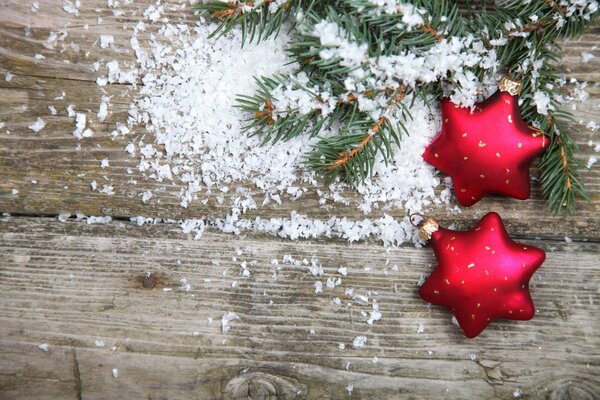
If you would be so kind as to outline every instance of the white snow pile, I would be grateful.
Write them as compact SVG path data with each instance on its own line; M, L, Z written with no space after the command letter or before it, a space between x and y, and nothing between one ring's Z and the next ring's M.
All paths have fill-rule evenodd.
M117 82L139 84L137 97L130 106L128 127L141 126L149 133L126 144L126 150L130 155L140 157L139 170L145 177L169 185L174 183L184 187L177 194L181 206L186 208L193 202L205 203L212 198L223 204L226 193L230 196L231 216L222 221L204 221L209 225L231 232L248 229L256 229L291 238L313 237L335 233L352 241L375 235L389 245L415 240L414 231L407 218L398 221L384 214L390 209L399 208L408 214L432 205L448 203L450 192L447 187L439 197L434 190L442 183L435 171L420 158L424 148L439 128L439 116L417 100L411 110L413 118L406 124L411 137L406 137L391 163L376 162L374 179L352 190L339 182L323 192L314 172L304 169L302 163L304 155L316 140L301 136L285 142L261 146L261 141L242 132L246 115L234 106L237 94L253 94L256 88L253 76L268 76L278 73L289 73L293 68L284 50L289 37L283 32L277 38L258 43L247 43L241 48L241 32L235 29L225 37L209 39L216 26L200 21L194 26L164 23L149 35L141 33L151 28L141 21L136 25L130 43L136 54L137 66L125 69L115 61L106 62L107 74L97 79L99 86ZM332 201L354 206L366 213L381 209L376 218L354 221L334 217L328 221L312 220L293 214L290 219L244 221L239 215L272 202L280 203L286 199L297 200L308 192L317 193L323 206ZM85 122L81 121L78 131L84 137ZM114 136L129 134L129 129L114 132ZM152 192L146 192L144 198L151 202ZM99 116L106 117L105 107L99 110ZM189 231L189 224L183 224L183 228Z

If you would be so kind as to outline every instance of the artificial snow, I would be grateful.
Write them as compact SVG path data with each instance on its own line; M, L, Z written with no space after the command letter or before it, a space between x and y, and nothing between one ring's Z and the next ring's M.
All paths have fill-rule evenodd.
M221 328L223 333L228 333L231 328L229 324L231 321L240 319L238 318L240 317L236 314L231 312L223 315L221 319Z
M36 121L28 126L29 127L27 128L36 133L40 132L46 125L46 124L42 118L38 117Z
M353 348L360 348L364 347L367 342L367 337L365 336L357 336L353 341Z
M374 165L374 178L351 189L340 183L335 183L325 192L317 181L317 174L303 168L304 155L317 140L302 135L285 142L261 146L261 139L247 135L241 131L247 116L236 107L236 94L253 94L257 87L250 76L268 76L278 73L289 73L293 68L285 52L285 44L290 38L283 32L276 38L257 43L247 43L241 48L241 33L238 28L218 39L208 39L209 34L217 27L201 21L195 26L162 24L157 33L143 40L136 34L147 29L143 21L136 25L130 44L136 55L137 65L120 64L116 61L106 62L106 75L98 76L98 84L126 83L138 86L137 95L130 107L128 125L120 124L111 136L127 135L134 126L143 125L148 133L140 140L126 143L125 152L141 158L137 170L145 177L169 185L175 181L183 188L176 195L184 208L195 202L205 202L212 196L221 204L228 200L232 212L227 218L203 222L225 232L239 233L245 230L257 230L292 239L340 236L352 242L375 236L388 246L420 241L407 217L393 218L384 212L388 209L401 209L407 214L449 203L449 189L435 190L444 184L434 169L422 160L421 153L440 127L439 114L417 99L411 108L412 119L405 121L409 134L387 165L379 155ZM324 205L329 202L340 202L377 216L360 220L349 220L341 216L322 221L292 212L290 218L245 220L241 217L247 210L259 208L271 202L296 201L309 192L316 192ZM79 139L93 135L83 114L77 113L75 136ZM282 89L278 102L304 101L293 97L294 93ZM103 98L97 117L101 123L107 116L108 99ZM143 13L149 19L158 20L162 11L153 6ZM151 196L140 194L144 202L150 201ZM404 101L408 104L414 99L408 98ZM322 135L336 134L333 130Z

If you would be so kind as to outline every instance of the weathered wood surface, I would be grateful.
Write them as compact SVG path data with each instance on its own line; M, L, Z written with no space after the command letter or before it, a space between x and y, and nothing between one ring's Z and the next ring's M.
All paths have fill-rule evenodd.
M466 340L450 322L450 313L418 300L416 282L430 271L433 260L430 249L401 248L385 249L375 243L347 244L337 240L289 242L262 235L238 237L208 231L199 243L188 239L173 225L136 226L118 220L104 227L76 222L60 223L44 216L77 212L125 219L140 215L165 218L222 217L229 212L228 199L221 205L213 199L205 206L198 202L183 210L174 195L182 185L175 181L164 193L156 189L166 185L142 180L133 188L126 171L139 163L122 151L129 138L110 138L115 122L124 122L134 90L123 84L103 88L112 98L109 116L103 125L95 117L103 91L94 83L99 74L91 66L94 61L134 61L127 42L149 0L118 7L127 11L124 16L114 16L104 0L84 0L78 18L61 11L62 0L41 0L39 13L30 13L31 2L0 0L0 121L7 124L0 131L0 211L20 215L0 220L0 398L154 399L307 398L423 398L511 399L518 388L526 399L600 399L600 339L599 330L600 174L597 167L583 174L592 203L581 203L577 216L567 219L550 216L535 182L532 199L522 202L492 197L457 215L442 209L431 212L446 223L468 226L486 211L500 211L511 233L548 250L549 259L533 280L533 294L538 312L531 322L496 322L476 340ZM600 117L600 50L594 48L600 35L599 24L578 40L566 43L562 66L567 76L590 82L590 99L574 112L583 129L577 136L584 163L594 153L587 143L599 137L584 125ZM319 205L317 195L306 195L300 200L249 211L244 217L286 217L292 209L315 219L334 215L363 219L362 211L336 204ZM336 275L337 267L347 265L351 272L335 290L314 294L315 278L303 267L284 265L274 281L271 261L289 254L299 259L316 255L325 268L325 278ZM95 137L81 141L81 151L75 151L74 122L64 111L68 104L87 112ZM360 313L371 310L354 302L343 292L350 287L360 293L373 292L384 318L370 327ZM50 30L67 29L66 50L44 46ZM90 190L89 181L101 181L108 174L117 194L110 197ZM168 9L165 15L173 22L195 23L188 8ZM96 42L99 34L112 33L119 50L101 49ZM229 311L240 315L227 334L221 332L220 317ZM250 279L239 277L242 260L255 261ZM41 115L48 125L36 135L26 128ZM365 348L352 349L352 340L360 334L369 337ZM144 206L138 194L151 188L155 196ZM157 278L153 289L143 287L146 272ZM583 50L597 56L586 64L580 62ZM189 293L179 288L183 277L192 285ZM108 173L99 167L103 157L111 161ZM566 235L577 239L572 245L556 240ZM390 216L403 217L403 210L385 210ZM47 106L54 105L59 115L49 116ZM48 353L36 348L41 343L50 344ZM15 75L11 81L3 80L5 70ZM42 53L47 59L35 62L34 54ZM72 40L81 48L77 52L68 46ZM334 296L342 299L342 306L333 305ZM95 340L104 340L105 347L95 347ZM111 377L113 367L119 370L118 378ZM350 383L355 387L351 395L345 389ZM368 216L377 217L383 212L377 209ZM31 27L31 37L25 36L25 27ZM55 100L64 90L66 99ZM421 322L425 333L416 333Z
M124 17L114 17L104 1L85 2L77 19L61 11L60 1L45 1L39 12L32 14L27 3L6 0L0 18L0 68L15 74L10 83L0 79L0 119L7 124L0 132L0 210L20 214L54 215L64 212L120 217L139 216L171 218L224 217L230 210L228 194L220 205L213 196L206 206L197 201L184 210L175 195L184 185L176 181L163 190L165 184L141 179L135 187L128 183L127 168L135 168L139 160L127 156L123 149L132 137L111 139L110 135L115 123L126 121L130 100L134 93L127 85L110 85L104 88L108 95L114 95L109 116L104 124L97 123L95 116L103 93L94 80L105 72L94 72L91 64L96 61L136 61L128 44L133 24L142 19L142 11L149 1L121 7L128 11ZM500 212L513 232L529 236L560 237L567 235L575 237L600 237L600 174L596 168L582 173L588 187L591 203L580 202L577 219L567 220L547 213L539 186L535 181L533 197L527 201L508 201L501 197L487 199L457 215L440 208L431 213L449 224L456 223L461 226L491 210ZM593 48L600 33L600 24L578 40L565 44L564 68L568 76L589 81L591 98L574 113L584 124L598 118L600 103L600 88L593 83L600 82L600 54ZM357 219L382 216L383 210L376 210L365 216L360 210L335 204L320 205L318 196L312 192L295 202L288 199L283 205L272 204L247 213L246 217L287 217L292 209L314 218L326 219L334 215ZM66 106L73 103L78 111L86 111L95 136L81 141L81 151L74 150L79 141L73 137L74 121L66 115ZM61 51L60 45L53 49L43 47L49 31L64 27L68 30L67 50ZM583 126L577 138L582 148L581 158L585 163L594 150L587 145L594 133ZM108 175L116 194L112 197L91 190L90 181L105 182L104 175ZM99 35L107 32L115 36L117 50L99 48L97 42ZM184 11L172 11L165 13L172 21L194 22L188 8ZM41 115L47 123L46 128L36 135L26 128ZM149 204L141 204L140 193L147 189L153 190L154 195ZM597 57L585 64L580 62L582 51L596 52ZM109 158L111 166L108 171L100 169L100 159ZM392 209L384 212L396 217L404 217L404 210ZM49 116L47 105L55 105L59 115ZM73 51L68 45L72 39L80 48L79 52ZM47 58L39 62L32 58L38 52ZM24 35L24 26L31 26L31 38ZM65 100L55 100L63 91L67 94ZM145 132L138 128L133 137L139 137ZM102 24L98 24L97 16L104 18ZM244 182L238 182L237 186L250 186ZM16 195L11 192L13 188L20 192ZM86 22L89 26L87 32L83 27Z
M239 398L271 389L290 398L402 398L425 399L441 398L508 399L518 388L526 399L595 399L600 393L600 330L597 257L600 243L533 242L548 251L549 259L531 283L538 313L530 322L495 322L477 339L467 341L450 321L451 314L437 307L429 307L417 297L418 276L428 273L434 260L429 250L404 247L383 251L379 245L320 242L294 242L209 233L200 241L187 240L167 225L137 227L129 223L101 226L39 218L10 218L0 221L0 393L2 398ZM327 277L340 275L335 271L342 264L350 270L340 286L315 295L313 277L306 266L296 267L282 263L274 281L272 259L282 260L284 254L300 259L317 255ZM360 311L371 311L343 293L349 287L359 293L374 292L384 318L369 327ZM221 332L220 317L229 311L240 315L227 334ZM239 263L255 261L250 278L239 278ZM158 278L154 289L145 288L141 281L147 272ZM351 348L354 337L367 335L367 346L357 349ZM182 277L192 286L190 292L180 289ZM41 343L50 344L48 353L36 348ZM350 383L355 387L351 397L345 389ZM94 341L102 340L106 347L96 348ZM339 307L332 302L335 296L343 300ZM417 334L418 324L424 323L424 333ZM118 378L112 378L112 368L118 368ZM399 272L390 271L393 264L399 265ZM347 346L343 352L337 348L340 342ZM233 280L240 281L236 288L230 287Z

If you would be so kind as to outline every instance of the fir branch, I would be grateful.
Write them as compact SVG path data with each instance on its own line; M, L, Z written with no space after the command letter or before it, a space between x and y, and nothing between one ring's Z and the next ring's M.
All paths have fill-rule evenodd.
M341 168L347 164L375 138L377 134L381 133L383 127L389 119L389 112L395 108L399 102L405 98L406 87L402 86L396 90L395 95L389 105L384 114L380 116L375 124L368 132L358 145L351 150L340 154L339 158L332 164L323 168L326 170L333 170Z
M313 169L322 170L327 182L333 181L336 177L341 176L347 183L352 185L360 183L372 176L375 161L379 153L382 157L383 161L387 163L393 154L393 145L399 146L401 141L401 133L408 133L404 123L410 116L408 109L402 102L408 92L406 87L401 86L389 95L388 105L376 121L367 115L358 111L355 105L341 126L337 135L323 138L315 145L313 151L307 155L306 163ZM400 107L401 111L395 112Z
M408 91L428 103L451 90L466 105L472 104L482 82L492 80L501 69L522 80L524 89L520 100L523 119L549 135L552 144L542 158L542 187L550 208L556 212L573 212L576 196L587 198L578 171L582 166L576 157L578 149L566 126L572 116L560 109L561 103L553 96L559 72L555 66L560 57L559 40L579 35L599 13L585 2L542 0L501 0L489 11L460 13L455 1L406 0L399 2L366 0L314 1L211 1L197 7L220 24L214 34L223 34L240 25L244 41L264 38L277 33L286 22L291 21L295 33L289 44L289 51L298 62L298 72L285 76L257 79L258 90L254 96L239 96L238 104L249 116L246 128L249 134L260 135L265 144L305 134L312 136L321 134L334 124L339 127L336 133L321 138L307 158L308 165L323 172L330 181L340 174L348 183L357 183L371 176L375 161L380 155L384 162L390 161L394 146L399 146L404 121L411 116L401 100ZM460 49L451 55L459 66L432 67L436 60L456 46ZM291 91L305 100L296 104L285 101L282 90ZM302 70L307 81L301 85L296 74ZM364 106L380 99L377 111ZM540 99L547 100L546 107L540 106Z
M194 6L197 10L219 24L210 37L219 37L228 33L237 26L241 27L243 43L257 39L259 41L272 35L276 36L284 24L289 21L293 21L295 13L291 11L309 10L313 7L315 0L308 3L298 0L289 0L280 5L274 0L263 0L255 2L249 1L229 1L211 0L204 4L198 4ZM277 8L270 8L273 4ZM290 29L294 28L293 23Z

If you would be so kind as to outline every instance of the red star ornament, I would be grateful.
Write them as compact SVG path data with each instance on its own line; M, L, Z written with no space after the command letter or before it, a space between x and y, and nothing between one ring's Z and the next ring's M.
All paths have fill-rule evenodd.
M432 245L438 265L420 289L420 295L425 301L451 309L466 337L473 338L477 336L495 319L529 320L535 315L535 309L529 291L529 281L536 270L542 265L546 256L543 250L511 240L499 215L492 212L483 217L476 227L466 232L459 232L441 228L431 234Z
M469 109L460 107L446 98L441 103L442 123L441 131L426 149L423 158L429 163L452 177L458 202L464 206L471 206L488 194L501 194L518 199L527 199L530 195L530 187L529 166L534 159L543 153L549 142L543 133L529 126L523 121L518 104L518 97L503 91L498 91L488 99L478 104L473 112Z

